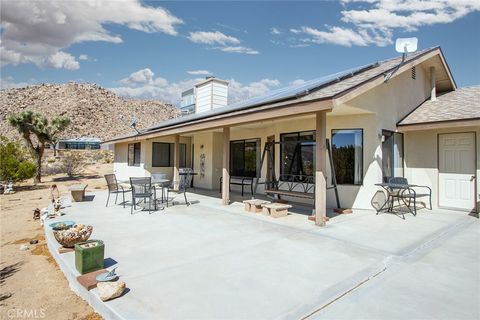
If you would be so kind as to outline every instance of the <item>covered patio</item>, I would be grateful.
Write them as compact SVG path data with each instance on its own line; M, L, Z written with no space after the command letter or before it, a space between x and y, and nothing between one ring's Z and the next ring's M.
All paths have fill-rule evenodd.
M339 215L321 230L312 223L305 223L305 216L293 214L281 219L244 212L242 203L234 202L228 206L222 206L217 198L191 193L187 194L194 204L188 206L179 204L151 214L140 211L131 215L129 206L112 205L105 208L106 192L96 192L92 201L78 202L65 209L65 216L56 220L73 220L78 223L93 225L94 229L91 239L102 239L105 243L105 268L116 268L121 280L126 282L128 291L121 297L104 303L100 301L96 289L88 291L78 284L73 252L59 254L57 244L47 223L45 229L49 249L69 281L71 288L87 301L103 316L110 319L183 319L187 318L208 319L258 319L315 317L327 310L332 318L337 314L350 318L355 315L332 308L352 291L362 290L364 284L377 281L379 275L392 276L406 266L416 268L417 263L424 264L422 257L430 250L448 241L449 236L468 231L477 240L463 246L463 250L478 256L478 220L462 213L451 211L420 211L416 218L410 214L405 221L391 214L375 215L374 211L360 210L351 215ZM478 293L478 281L453 294L448 290L449 303L438 313L463 307L465 318L478 316L478 306L466 308L464 301ZM468 260L469 254L459 256L467 261L460 272L442 274L442 266L435 266L437 277L445 277L447 283L464 283L463 277L478 276L479 262ZM399 291L386 287L386 293L394 300ZM434 282L427 281L409 286L433 286ZM373 307L381 311L383 303L380 298ZM402 316L416 317L415 309ZM436 309L425 305L431 315Z

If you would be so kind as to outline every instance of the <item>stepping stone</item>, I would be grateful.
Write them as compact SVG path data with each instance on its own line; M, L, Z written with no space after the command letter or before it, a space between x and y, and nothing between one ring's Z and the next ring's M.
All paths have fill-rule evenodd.
M262 205L268 204L270 203L269 201L254 199L250 200L246 200L242 202L245 204L245 211L254 213L258 213L262 212Z
M271 203L269 204L264 204L263 207L263 212L265 215L269 215L273 217L273 218L277 218L284 217L288 215L288 209L292 207L291 205L280 203Z
M78 283L88 290L90 290L96 287L98 282L96 279L96 276L103 273L108 272L110 272L106 269L101 269L96 271L85 274L77 277L77 281L80 282Z

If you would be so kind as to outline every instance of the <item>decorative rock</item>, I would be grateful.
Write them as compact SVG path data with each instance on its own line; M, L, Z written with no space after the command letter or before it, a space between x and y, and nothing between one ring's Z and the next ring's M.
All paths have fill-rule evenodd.
M21 245L20 248L21 251L25 251L29 249L30 248L26 245Z
M117 281L115 282L99 282L97 285L99 295L102 301L105 301L113 299L120 296L124 292L125 286L126 288L125 282L121 281Z
M29 243L32 244L37 244L39 241L36 239L32 239L32 241L31 239Z
M53 231L56 240L64 247L69 248L74 247L75 243L84 242L88 240L90 236L93 231L93 227L89 225L90 226L85 226L82 224L80 224L66 230Z

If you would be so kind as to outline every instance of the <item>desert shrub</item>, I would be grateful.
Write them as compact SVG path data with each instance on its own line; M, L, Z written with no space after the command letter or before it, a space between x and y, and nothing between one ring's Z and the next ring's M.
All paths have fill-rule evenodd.
M54 175L58 174L65 173L65 170L63 166L63 163L57 162L53 163L49 163L42 165L42 173L45 175Z
M70 177L72 177L79 174L83 169L85 167L86 163L84 156L79 152L69 152L64 154L63 158L62 163L63 172L65 173Z
M6 138L0 137L0 181L16 182L32 178L36 172L36 164L29 159L28 154L24 148L17 142L7 140Z

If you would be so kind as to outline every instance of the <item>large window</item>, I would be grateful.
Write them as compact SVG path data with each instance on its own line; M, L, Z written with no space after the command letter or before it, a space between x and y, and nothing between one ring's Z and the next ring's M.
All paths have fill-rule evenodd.
M361 185L363 181L363 129L336 129L332 131L331 139L332 155L336 176L337 184L346 184Z
M140 166L140 165L141 143L131 143L133 144L128 144L128 166Z
M388 182L391 177L403 177L404 173L403 160L403 134L394 132L393 131L383 130L382 133L382 173L384 182Z
M288 174L313 176L315 171L315 131L303 131L305 132L286 133L280 135L281 145L281 160L280 173L283 175Z
M152 142L152 167L174 167L174 143ZM186 167L186 144L180 144L180 167Z
M252 139L248 140L239 140L230 142L230 175L234 176L251 177L255 177L259 176L260 172L260 139Z

